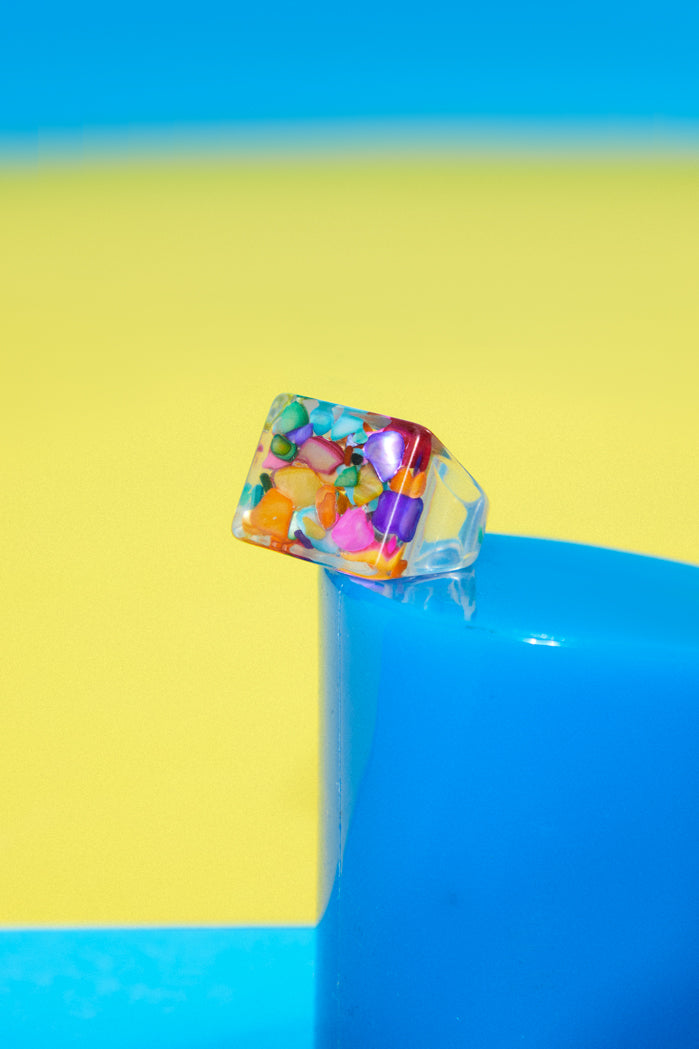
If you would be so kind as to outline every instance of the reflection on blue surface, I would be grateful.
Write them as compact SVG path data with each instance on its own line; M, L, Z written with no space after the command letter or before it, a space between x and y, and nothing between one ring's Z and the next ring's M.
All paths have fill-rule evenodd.
M264 929L215 929L121 929L0 932L0 1046L4 1049L269 1049L311 1049L314 930L278 928Z
M448 589L425 589L394 599L360 582L324 572L321 587L325 653L324 852L321 889L329 903L320 927L318 967L319 1049L477 1047L481 1049L697 1049L699 1033L699 568L567 544L489 535L475 570L475 609L469 621Z

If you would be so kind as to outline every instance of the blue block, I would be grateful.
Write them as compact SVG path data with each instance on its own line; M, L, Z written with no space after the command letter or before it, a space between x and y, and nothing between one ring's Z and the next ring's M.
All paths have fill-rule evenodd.
M323 914L318 943L318 1049L454 1049L698 1049L699 1036L699 568L583 546L490 535L474 570L435 580L373 584L326 572L321 580L323 669Z

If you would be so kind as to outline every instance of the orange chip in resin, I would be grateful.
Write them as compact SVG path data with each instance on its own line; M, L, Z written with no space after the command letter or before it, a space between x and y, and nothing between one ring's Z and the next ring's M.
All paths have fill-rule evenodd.
M293 503L294 507L305 507L313 504L317 493L323 482L312 469L304 466L286 466L274 472L274 486Z
M410 487L410 491L409 493L412 498L420 498L424 493L426 485L427 472L422 470L413 477Z
M392 491L399 493L403 492L407 488L410 477L410 471L404 467L399 470L389 482L389 486ZM408 494L407 490L405 494Z
M337 497L337 510L339 515L343 515L350 507L350 502L347 496L344 491L339 491Z
M334 524L338 517L337 506L337 490L332 486L324 486L318 490L315 499L316 510L320 524L326 530L330 528Z
M413 475L411 468L402 467L390 481L390 487L394 492L403 494L413 498L418 498L423 495L426 484L426 471L421 471Z
M272 488L264 494L261 500L250 512L248 523L251 528L257 531L274 537L286 539L293 512L293 505L290 499L276 489Z

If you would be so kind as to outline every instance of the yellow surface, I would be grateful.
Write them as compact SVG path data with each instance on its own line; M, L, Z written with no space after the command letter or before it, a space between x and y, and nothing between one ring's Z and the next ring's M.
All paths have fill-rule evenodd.
M0 765L0 922L5 924L307 922L314 918L316 670L315 568L234 542L229 524L265 412L277 391L291 390L414 419L431 426L490 492L490 530L568 538L691 561L699 561L699 412L699 162L695 159L420 157L128 160L6 169L0 173L0 292L2 531L2 761Z

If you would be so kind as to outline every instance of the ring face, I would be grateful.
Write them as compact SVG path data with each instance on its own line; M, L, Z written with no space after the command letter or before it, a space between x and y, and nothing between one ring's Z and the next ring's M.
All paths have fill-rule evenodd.
M488 502L481 488L428 428L408 421L298 395L282 394L275 399L267 416L233 522L233 534L241 540L318 563L341 572L381 580L451 571L471 565L480 551Z

